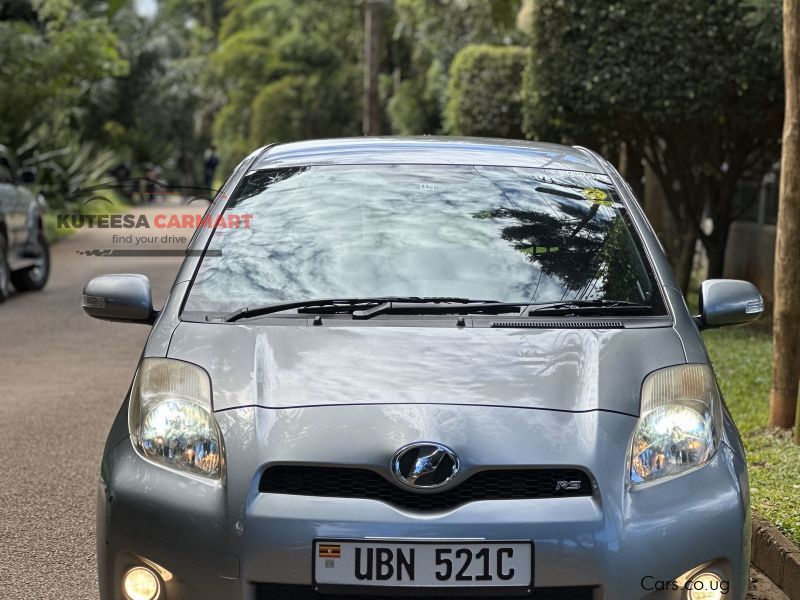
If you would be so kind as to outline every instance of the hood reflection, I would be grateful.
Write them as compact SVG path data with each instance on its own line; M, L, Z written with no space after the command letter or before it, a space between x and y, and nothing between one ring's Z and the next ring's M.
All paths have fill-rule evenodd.
M569 411L610 410L637 416L641 383L647 373L668 364L685 362L680 341L672 328L595 330L564 330L447 329L435 327L312 327L298 326L210 325L184 322L176 329L169 356L196 363L208 370L213 382L214 410L255 405L272 408L358 404L462 404L476 406L501 406Z

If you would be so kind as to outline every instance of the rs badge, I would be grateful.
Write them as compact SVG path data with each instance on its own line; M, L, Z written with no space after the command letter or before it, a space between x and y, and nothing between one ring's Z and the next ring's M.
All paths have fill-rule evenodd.
M578 480L557 480L555 490L580 490L581 486L581 482Z

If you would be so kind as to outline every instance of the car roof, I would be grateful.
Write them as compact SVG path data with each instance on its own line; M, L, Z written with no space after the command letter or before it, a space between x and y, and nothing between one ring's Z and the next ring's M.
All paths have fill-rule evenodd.
M437 136L415 137L368 137L310 140L278 144L267 148L252 165L251 170L299 166L341 164L400 164L475 165L542 168L602 174L604 170L597 159L586 149L561 145L520 140Z

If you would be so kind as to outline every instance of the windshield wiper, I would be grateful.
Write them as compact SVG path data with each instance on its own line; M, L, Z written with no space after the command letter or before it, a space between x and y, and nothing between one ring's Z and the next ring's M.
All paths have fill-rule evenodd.
M222 317L221 321L232 322L242 319L257 317L293 309L297 309L298 314L326 314L351 313L354 319L368 319L381 314L392 313L418 314L423 313L482 313L499 314L512 312L529 315L536 313L540 315L576 313L595 313L624 309L638 313L651 311L651 307L633 302L613 300L577 300L542 304L512 303L490 300L480 300L457 297L409 297L374 297L314 299L270 304L253 307L243 307Z
M653 309L649 306L634 302L619 300L596 299L594 300L573 300L540 305L532 304L527 310L528 316L534 313L545 314L589 313L616 312L620 312L620 310L629 311L639 314L649 312Z
M367 308L353 311L352 315L353 319L368 319L378 315L388 313L425 314L436 313L472 313L489 312L496 314L507 312L518 312L524 304L503 302L490 300L475 300L460 298L402 298L380 303ZM300 309L297 312L313 312ZM425 304L424 308L419 305Z
M250 318L274 313L292 309L298 309L317 307L340 307L344 308L351 307L354 309L360 306L367 306L382 302L386 300L385 298L333 298L329 299L324 299L306 300L269 304L252 307L243 307L222 317L222 321L231 322L244 318Z
M508 304L499 302L456 297L423 297L409 296L403 297L335 298L306 300L271 304L254 307L243 307L222 317L223 322L232 322L244 318L256 317L293 309L302 314L306 313L325 314L351 312L356 319L363 319L394 310L414 312L419 310L419 304L427 304L426 310L434 308L446 311L462 312L461 307L477 308L479 310L507 308L519 308L525 304Z

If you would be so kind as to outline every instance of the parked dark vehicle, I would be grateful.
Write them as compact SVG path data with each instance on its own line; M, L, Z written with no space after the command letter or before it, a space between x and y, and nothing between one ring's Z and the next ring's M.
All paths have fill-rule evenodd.
M50 268L50 260L48 244L44 232L42 215L46 207L43 197L32 192L29 188L35 181L36 172L33 168L19 168L12 154L4 146L0 146L0 302L4 302L11 292L11 283L18 291L33 291L42 289L48 280Z
M702 284L699 316L690 314L660 244L628 186L610 164L586 149L516 141L443 138L360 138L282 144L260 150L242 162L208 211L210 217L251 216L252 228L199 228L162 311L154 311L148 278L132 274L96 276L84 289L83 309L96 319L153 324L136 376L111 429L102 460L96 524L100 595L103 600L338 600L388 598L466 597L592 600L744 600L748 584L750 509L744 448L718 387L698 329L751 322L764 310L761 296L750 282L711 279Z

